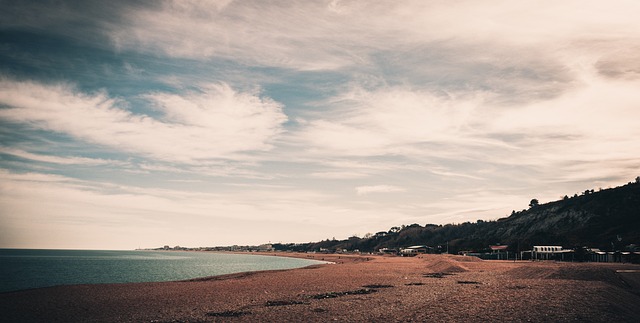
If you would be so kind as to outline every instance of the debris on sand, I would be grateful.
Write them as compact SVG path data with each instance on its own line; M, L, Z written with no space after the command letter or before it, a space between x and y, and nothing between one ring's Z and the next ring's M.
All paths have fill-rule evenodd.
M306 303L301 301L285 300L270 300L265 303L265 306L284 306L293 305L308 304Z
M436 272L434 273L427 273L423 274L423 277L428 278L443 278L446 276L451 275L455 275L451 273L440 272Z
M363 286L365 288L377 289L380 288L390 288L394 287L393 285L375 284L372 284Z
M249 312L240 311L228 310L230 311L216 312L210 312L206 313L207 316L216 317L238 317L243 315L252 314Z
M374 289L360 289L358 290L351 291L337 292L332 292L314 295L310 298L317 299L322 299L335 298L343 296L352 295L357 295L370 294L378 291Z
M474 281L457 281L458 284L481 284L480 282Z

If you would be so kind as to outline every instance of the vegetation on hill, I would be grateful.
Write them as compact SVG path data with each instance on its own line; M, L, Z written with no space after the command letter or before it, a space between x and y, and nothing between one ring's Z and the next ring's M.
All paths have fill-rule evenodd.
M372 252L384 248L396 249L414 245L426 245L434 248L434 251L455 253L465 250L483 251L496 244L509 245L509 251L530 250L533 245L558 245L568 248L590 247L605 250L619 250L630 244L640 244L640 176L636 181L620 187L598 190L586 190L581 195L567 196L560 200L540 205L537 199L532 199L528 209L520 211L513 211L510 216L493 221L482 221L442 225L429 224L422 226L418 224L404 225L361 237L354 236L344 240L329 239L324 241L299 244L274 244L276 250L290 250L297 251L342 250Z

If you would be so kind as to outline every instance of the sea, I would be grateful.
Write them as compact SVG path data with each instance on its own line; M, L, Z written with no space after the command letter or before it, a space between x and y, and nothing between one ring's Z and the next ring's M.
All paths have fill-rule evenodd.
M46 250L24 249L0 249L0 292L6 292L63 285L173 281L243 272L299 268L323 262L313 260L259 255L185 251L150 251L146 250L124 251L94 250Z

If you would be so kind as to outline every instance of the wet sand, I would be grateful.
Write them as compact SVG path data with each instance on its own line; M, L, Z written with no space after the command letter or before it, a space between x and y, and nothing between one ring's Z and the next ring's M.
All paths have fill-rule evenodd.
M335 264L316 265L299 269L244 273L175 282L63 286L0 294L0 322L252 322L323 322L330 321L353 322L499 322L637 322L640 315L640 265L622 264L484 261L471 257L443 255L426 255L410 258L395 257L306 254L277 254L303 258L330 261Z

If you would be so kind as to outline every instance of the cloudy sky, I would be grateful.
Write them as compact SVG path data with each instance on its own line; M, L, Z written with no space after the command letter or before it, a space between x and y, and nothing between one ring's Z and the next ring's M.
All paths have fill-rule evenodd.
M622 185L640 174L640 1L231 1L140 1L0 1L0 247L128 249L166 245L205 246L275 242L304 242L384 231L401 224L441 224L496 219L526 207L533 197L545 203L581 191Z

